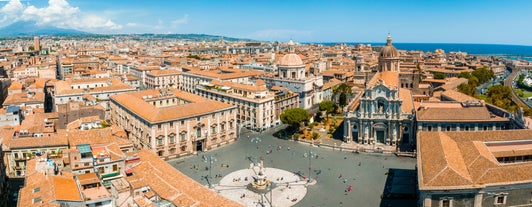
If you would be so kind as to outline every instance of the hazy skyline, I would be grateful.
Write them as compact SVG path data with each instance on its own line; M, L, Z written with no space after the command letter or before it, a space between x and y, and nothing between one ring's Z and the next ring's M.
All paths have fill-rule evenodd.
M529 36L531 25L532 14L529 10L532 6L532 1L454 1L303 1L166 1L114 0L110 1L92 0L32 0L28 1L14 0L5 0L0 2L0 27L6 26L14 22L23 20L35 21L39 24L80 30L94 33L111 34L134 33L198 33L272 41L286 41L291 38L300 42L383 42L388 32L392 34L395 42L459 43L482 43L532 45L532 40Z

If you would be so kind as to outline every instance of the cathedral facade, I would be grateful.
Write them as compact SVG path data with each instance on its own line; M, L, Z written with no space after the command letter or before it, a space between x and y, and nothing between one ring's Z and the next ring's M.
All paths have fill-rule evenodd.
M377 148L381 146L395 147L406 146L411 146L415 143L414 138L414 108L412 94L410 90L400 87L399 70L399 55L397 50L392 44L392 39L388 35L387 44L382 49L379 56L379 64L377 73L369 80L367 80L364 95L362 96L358 105L353 111L350 111L345 114L344 129L344 141L349 142L355 142L362 145L373 146Z

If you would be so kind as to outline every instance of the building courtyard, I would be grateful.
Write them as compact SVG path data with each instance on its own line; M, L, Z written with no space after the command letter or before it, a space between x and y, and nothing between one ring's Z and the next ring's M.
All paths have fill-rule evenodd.
M227 195L219 185L220 181L225 185L232 185L232 178L226 176L230 174L234 176L236 171L247 169L262 158L265 169L274 168L294 173L300 177L300 183L305 183L309 175L309 163L311 167L311 179L317 182L312 185L308 185L306 191L301 200L295 200L289 196L285 198L273 198L274 203L287 199L280 205L307 206L364 206L388 206L390 201L380 199L389 197L388 194L397 188L392 188L389 175L390 169L397 170L406 170L412 172L415 168L416 162L414 158L397 157L391 154L378 154L354 153L350 151L340 151L327 148L321 148L304 143L276 138L272 134L282 128L276 127L260 134L243 130L239 139L235 143L206 152L202 152L196 155L171 160L167 162L197 182L209 186L207 179L212 173L211 187L223 195ZM257 202L249 202L250 194L245 197L232 195L230 198L242 204L260 206L260 202L264 202L266 207L268 202L269 194L263 197L257 196ZM282 182L274 177L270 179L280 188ZM240 185L243 181L235 181L235 186ZM298 198L302 197L300 192L295 192ZM349 186L352 186L352 190L348 191ZM211 164L212 171L208 172ZM407 205L415 205L414 202ZM309 149L311 155L309 160ZM238 201L244 199L248 201Z

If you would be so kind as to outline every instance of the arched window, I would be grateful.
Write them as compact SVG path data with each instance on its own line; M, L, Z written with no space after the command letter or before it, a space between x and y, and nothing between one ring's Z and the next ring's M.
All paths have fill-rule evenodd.
M377 111L375 112L380 113L384 113L386 110L386 106L383 100L378 100L377 103Z

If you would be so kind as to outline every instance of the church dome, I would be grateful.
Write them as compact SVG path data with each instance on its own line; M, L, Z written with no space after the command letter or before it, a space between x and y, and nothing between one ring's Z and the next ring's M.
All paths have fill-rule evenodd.
M289 53L283 56L280 61L279 63L279 67L288 68L300 67L304 67L304 64L300 57L296 54L295 53L295 49L294 47L295 43L294 43L291 38L290 41L288 43L289 49Z
M279 63L279 67L303 67L304 65L303 61L301 59L298 55L293 53L289 53L289 54L284 55L281 59Z
M387 40L386 46L384 46L381 50L380 57L389 58L394 58L399 56L398 53L397 49L392 45L392 39L390 35L388 35Z

